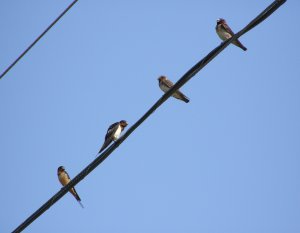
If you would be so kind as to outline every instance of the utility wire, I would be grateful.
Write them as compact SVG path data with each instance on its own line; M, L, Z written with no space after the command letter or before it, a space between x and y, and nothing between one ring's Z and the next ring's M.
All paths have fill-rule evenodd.
M65 186L36 211L12 232L14 233L21 232L48 209L63 196L74 186L82 180L99 165L132 133L159 107L177 90L181 87L193 77L234 40L238 38L256 26L264 20L280 7L280 6L286 2L286 0L276 0L260 14L245 27L240 31L229 39L223 42L189 70L176 82L174 86L159 99L138 121L127 130L121 138L120 138L85 168Z
M71 8L78 0L74 0L57 18L37 37L32 44L29 45L19 56L11 65L6 68L0 76L0 79L2 79L9 70L14 67L19 60L37 43L54 25L64 16L64 14L68 12Z

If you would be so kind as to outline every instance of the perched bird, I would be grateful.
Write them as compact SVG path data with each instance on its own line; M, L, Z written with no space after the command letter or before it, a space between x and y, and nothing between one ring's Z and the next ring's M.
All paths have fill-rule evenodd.
M232 37L234 34L233 32L224 19L221 18L217 20L216 31L219 37L224 41ZM241 42L237 39L232 42L233 44L239 47L245 51L248 49L244 46L243 46Z
M101 148L98 153L102 152L112 141L116 141L119 137L121 133L128 124L125 120L121 120L120 122L117 122L109 126L109 127L105 136L105 140Z
M174 84L169 80L168 80L166 76L161 76L158 78L159 84L159 86L162 91L167 92ZM178 90L174 92L172 96L187 103L189 102L189 99L179 90Z
M71 180L67 172L66 172L64 167L63 166L59 166L61 167L58 167L57 172L58 178L60 182L63 186L66 186ZM84 208L84 207L81 202L81 200L74 187L72 187L69 191L76 199L82 208Z

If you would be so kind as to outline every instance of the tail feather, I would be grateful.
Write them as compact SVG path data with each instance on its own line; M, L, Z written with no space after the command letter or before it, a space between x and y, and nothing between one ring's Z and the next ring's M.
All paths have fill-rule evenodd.
M76 188L72 188L70 191L75 198L82 208L84 208L83 204L81 203L81 199L77 193L75 189Z
M79 205L83 208L84 208L83 203L82 205L81 201L78 201Z
M188 103L190 100L186 97L182 98L182 100L186 103Z
M102 146L99 151L98 154L100 154L105 148L106 147Z
M72 193L76 199L78 203L79 203L82 208L84 208L83 203L82 205L81 200L79 196L75 190L75 194Z
M190 102L189 101L188 97L185 96L182 92L178 91L177 91L173 94L173 98L174 97L177 99L184 101L186 103Z
M190 102L189 101L189 100L183 93L179 93L179 94L180 95L175 98L179 99L185 102L186 103ZM179 98L177 98L177 97L178 97Z
M111 139L107 139L107 141L106 139L99 151L98 154L102 152L112 141Z
M238 40L234 41L233 44L237 46L243 50L245 51L248 49Z

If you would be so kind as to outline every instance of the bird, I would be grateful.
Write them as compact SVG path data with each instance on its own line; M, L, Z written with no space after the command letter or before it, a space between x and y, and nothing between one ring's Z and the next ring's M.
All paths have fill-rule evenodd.
M171 87L173 87L174 84L168 79L167 78L166 76L161 76L158 78L159 84L160 89L166 93ZM189 101L188 97L187 97L179 90L176 91L171 95L177 99L184 101L186 103L190 102Z
M116 141L119 137L121 133L128 124L125 120L121 120L120 122L117 122L109 126L109 127L105 136L105 139L103 144L98 153L98 154L102 152L112 141Z
M217 33L220 38L224 41L230 38L234 35L234 33L223 18L219 18L218 20L217 18L216 31ZM232 42L232 43L237 46L241 48L241 49L245 51L248 49L237 39Z
M60 182L63 186L66 186L71 180L67 172L64 167L65 166L59 166L57 170L57 171L58 178ZM81 200L74 187L72 187L69 191L75 198L78 202L82 208L84 208L83 203L82 205Z

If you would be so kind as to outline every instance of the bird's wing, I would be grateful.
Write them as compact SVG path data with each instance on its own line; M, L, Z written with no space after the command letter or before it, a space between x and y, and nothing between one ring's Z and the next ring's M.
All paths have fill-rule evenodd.
M103 144L98 153L100 153L113 141L112 138L107 137L109 138L105 139L104 143Z
M233 36L235 34L227 24L228 23L223 23L222 26L227 32Z
M166 79L167 80L164 80L165 85L170 88L174 85L170 80Z
M118 128L119 124L119 122L117 122L111 125L110 126L107 131L105 138L106 141L107 139L112 137Z
M66 176L69 181L71 180L69 174L65 171Z
M113 140L113 138L112 138L119 126L119 122L117 122L113 124L109 127L105 136L105 139L103 144L98 153L102 152Z

